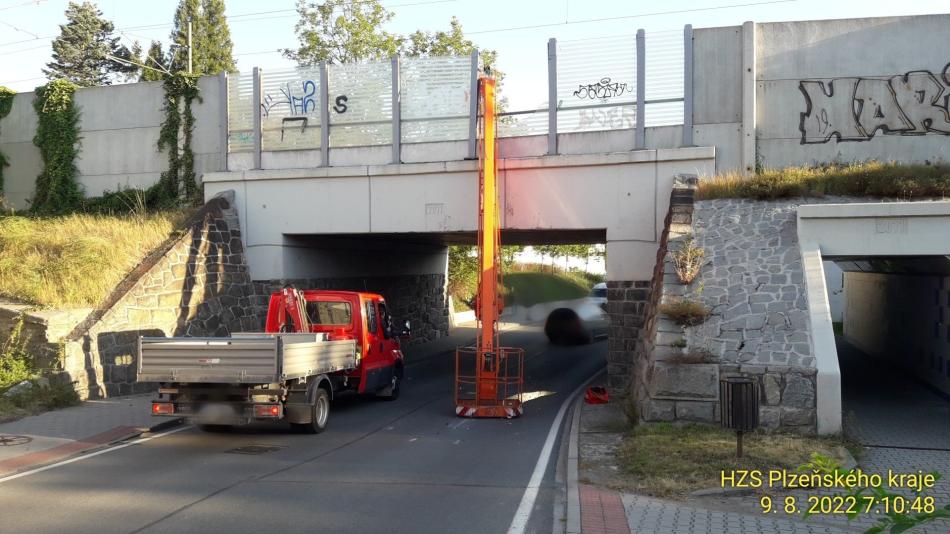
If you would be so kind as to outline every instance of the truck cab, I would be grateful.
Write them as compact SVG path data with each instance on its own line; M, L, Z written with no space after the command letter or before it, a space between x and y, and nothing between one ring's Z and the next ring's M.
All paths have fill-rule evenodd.
M400 338L409 336L408 323L397 332L394 326L392 316L384 298L378 293L326 290L303 290L294 295L285 290L272 293L264 332L272 333L301 331L326 334L329 340L356 340L358 366L342 375L346 389L352 389L361 394L376 393L389 397L397 396L403 374L404 357L400 345ZM287 303L287 298L303 300L301 305L292 306ZM305 318L295 318L294 309L305 311Z

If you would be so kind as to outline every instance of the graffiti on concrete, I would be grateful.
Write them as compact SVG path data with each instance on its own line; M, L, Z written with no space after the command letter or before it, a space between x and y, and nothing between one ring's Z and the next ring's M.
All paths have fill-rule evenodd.
M577 90L573 91L574 96L580 99L598 99L605 100L609 98L623 95L625 93L633 92L633 89L626 83L612 81L610 77L604 77L595 83L584 85L579 85Z
M886 78L845 77L826 80L801 80L798 87L805 99L805 111L800 114L801 144L822 144L835 138L839 141L869 141L879 132L888 135L915 136L930 134L950 135L950 62L938 76L927 70L917 70Z

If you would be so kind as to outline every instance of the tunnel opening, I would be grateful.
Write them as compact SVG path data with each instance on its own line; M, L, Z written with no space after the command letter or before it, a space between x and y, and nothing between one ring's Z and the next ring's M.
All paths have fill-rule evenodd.
M430 233L304 234L282 234L282 242L267 253L258 253L251 272L281 272L281 279L254 279L256 295L266 295L288 285L303 289L333 289L380 293L388 302L393 319L400 325L409 320L413 334L409 344L428 342L448 335L455 313L469 311L473 303L471 297L464 294L466 275L473 286L475 279L473 250L476 239L476 232L434 232ZM606 229L583 230L554 230L502 231L504 273L513 283L507 299L511 305L503 320L514 321L543 321L544 317L536 317L543 312L534 308L528 317L517 305L516 298L526 297L533 306L547 299L551 293L573 288L572 299L587 297L594 284L604 281ZM531 277L534 270L547 270L545 276L559 278L553 286L549 283L538 289L538 281L518 279ZM584 255L586 265L578 265L578 258L563 258L566 251L576 256ZM266 300L258 298L262 317ZM531 264L531 257L538 258L543 267ZM600 267L592 274L586 274L591 266Z
M841 396L844 432L866 447L950 451L950 256L832 256L823 258L831 318L835 328L835 344L841 377Z

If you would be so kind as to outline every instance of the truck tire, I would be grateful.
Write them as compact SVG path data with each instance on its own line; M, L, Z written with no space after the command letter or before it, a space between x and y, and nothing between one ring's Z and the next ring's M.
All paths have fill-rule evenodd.
M322 432L326 429L328 422L330 407L329 393L323 388L317 388L316 391L314 401L311 406L311 422L292 425L301 432L309 434L317 434Z
M378 392L377 396L388 401L393 401L399 398L401 381L403 372L401 366L397 366L394 370L390 385L383 388Z

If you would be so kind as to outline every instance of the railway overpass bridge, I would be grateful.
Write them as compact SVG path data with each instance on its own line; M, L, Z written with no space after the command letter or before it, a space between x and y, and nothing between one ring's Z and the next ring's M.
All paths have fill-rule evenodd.
M260 294L290 282L303 286L382 291L390 301L395 316L409 318L421 336L431 338L446 334L448 328L446 291L449 244L475 244L478 208L478 161L457 159L414 163L275 169L254 169L204 174L206 198L233 190L249 272ZM618 287L647 288L653 276L658 248L676 175L711 175L715 169L715 150L712 146L606 152L598 149L625 132L573 134L588 153L553 155L531 154L522 138L501 139L498 171L503 243L514 244L607 243L607 280ZM649 292L644 290L618 299L646 302ZM630 373L618 371L616 388L622 389ZM623 345L619 332L612 332L612 344ZM431 154L450 152L434 144ZM630 360L625 353L616 359Z

